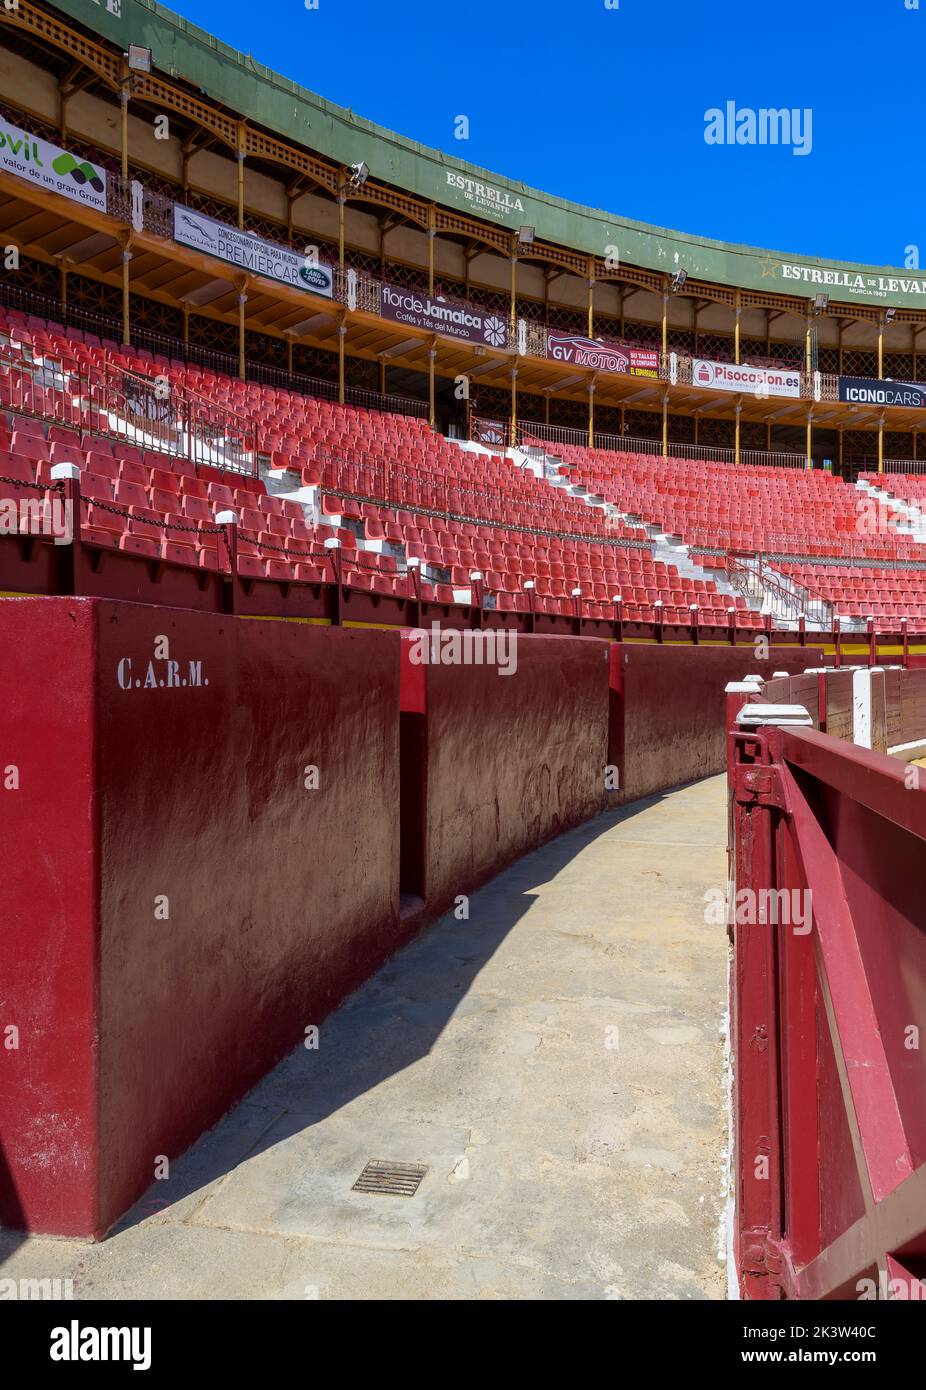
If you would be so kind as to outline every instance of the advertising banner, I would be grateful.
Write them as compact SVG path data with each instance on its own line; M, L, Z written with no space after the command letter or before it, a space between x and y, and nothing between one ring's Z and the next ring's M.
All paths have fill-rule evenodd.
M858 404L912 408L926 408L926 386L917 384L874 379L847 377L838 377L838 392L840 401Z
M17 175L40 187L105 212L107 181L104 169L0 118L0 168Z
M310 264L303 255L250 233L233 228L212 218L179 205L174 206L174 237L176 241L205 252L253 274L329 298L333 296L333 269L324 263Z
M692 385L718 390L754 395L760 398L775 397L801 397L801 375L798 370L786 369L768 369L739 364L725 363L696 359L692 363Z
M599 371L640 376L659 377L659 354L654 350L637 349L603 340L594 340L577 335L549 333L547 337L547 357L554 360Z
M381 292L381 315L391 320L469 342L505 350L509 345L509 326L507 321L492 311L485 311L474 305L413 290L383 284Z

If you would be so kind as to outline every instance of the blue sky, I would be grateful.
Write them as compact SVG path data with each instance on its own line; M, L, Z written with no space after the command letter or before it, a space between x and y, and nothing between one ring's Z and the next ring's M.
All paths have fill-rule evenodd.
M606 9L605 0L398 0L321 0L313 12L295 0L167 0L184 17L316 92L412 139L564 197L629 217L719 239L835 259L904 266L907 246L918 246L920 266L926 265L926 178L921 143L926 105L926 0L618 0L618 9ZM812 112L812 146L805 156L781 146L706 144L705 113L733 101L737 109L786 108ZM469 140L454 139L454 120L468 116Z

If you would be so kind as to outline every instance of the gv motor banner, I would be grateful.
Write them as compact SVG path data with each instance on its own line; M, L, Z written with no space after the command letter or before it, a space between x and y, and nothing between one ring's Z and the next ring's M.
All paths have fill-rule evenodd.
M840 401L849 403L912 408L926 408L926 386L910 383L850 377L838 377L838 392Z
M547 357L559 361L600 371L639 376L659 377L659 354L655 351L631 348L602 340L595 340L575 335L550 333L547 337Z
M692 384L699 387L754 395L760 398L773 397L799 397L801 393L801 376L799 371L789 369L779 370L754 367L743 364L722 363L700 359L695 359L692 365Z
M180 205L174 205L174 236L175 240L266 278L329 298L333 296L333 272L331 267L323 263L311 264L299 253L273 243L253 234L239 230Z
M0 119L0 167L21 177L36 185L105 212L107 179L105 171L79 156Z
M383 284L381 294L381 313L385 318L465 341L503 349L509 347L509 327L506 320L494 313L463 302Z

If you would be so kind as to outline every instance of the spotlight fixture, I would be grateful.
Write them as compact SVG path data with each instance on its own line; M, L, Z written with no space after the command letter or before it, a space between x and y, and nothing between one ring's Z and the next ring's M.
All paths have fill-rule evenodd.
M679 268L671 276L670 282L672 293L677 293L686 283L688 276L686 270Z
M152 66L152 49L131 43L125 55L127 61L127 65L130 70L145 73L150 73Z
M884 320L887 325L895 321L897 311L895 308L886 308L884 316Z
M349 167L349 186L356 189L363 186L367 180L370 172L369 167L365 162L361 161L353 164Z
M535 228L532 226L521 226L518 231L517 238L519 244L525 245L529 245L533 243L535 235Z
M829 302L829 295L822 293L818 293L814 301L814 312L818 314L825 312L827 310Z

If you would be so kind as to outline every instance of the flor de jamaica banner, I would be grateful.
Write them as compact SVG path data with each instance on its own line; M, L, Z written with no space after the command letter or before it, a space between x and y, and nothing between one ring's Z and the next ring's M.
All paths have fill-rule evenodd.
M576 366L586 367L595 370L640 376L657 377L659 369L659 355L657 351L632 348L602 340L595 340L575 335L551 333L547 335L547 357Z
M310 263L305 256L255 235L232 227L180 205L174 205L174 237L176 241L207 253L257 275L329 298L333 296L333 272L331 267L321 262Z
M33 184L105 212L106 208L106 173L102 168L0 118L0 168L24 178Z
M419 328L425 328L445 336L499 349L506 349L509 345L509 326L507 320L492 311L484 311L471 304L408 289L395 287L383 284L381 292L381 312L383 317Z
M912 408L926 408L926 385L884 380L849 377L838 377L839 401L858 404Z

